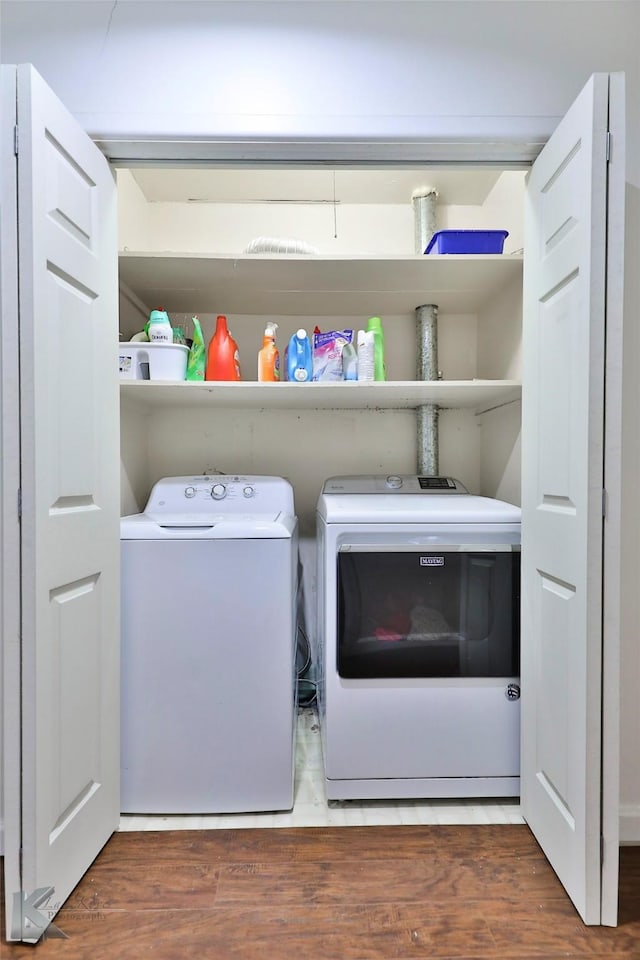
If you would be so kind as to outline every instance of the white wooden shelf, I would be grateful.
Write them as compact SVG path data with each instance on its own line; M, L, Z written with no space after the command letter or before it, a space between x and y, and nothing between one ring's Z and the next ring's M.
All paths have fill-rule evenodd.
M147 305L161 304L168 312L308 316L390 315L411 313L422 303L435 303L442 313L475 313L484 302L516 277L521 277L523 258L518 255L426 255L383 257L377 256L223 255L172 253L135 253L124 251L119 256L120 280Z
M126 402L148 409L163 407L207 407L250 409L280 409L301 410L324 409L411 409L426 404L436 404L442 408L460 408L473 409L479 413L521 398L521 385L516 381L470 380L425 382L407 381L368 383L349 382L297 384L293 383L211 382L120 381L121 398Z

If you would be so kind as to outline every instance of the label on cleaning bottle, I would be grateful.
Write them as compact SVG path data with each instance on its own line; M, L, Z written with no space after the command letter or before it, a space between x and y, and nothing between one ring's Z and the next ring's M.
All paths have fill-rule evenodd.
M150 342L159 343L173 343L173 332L171 327L166 328L164 325L155 325L151 325L149 332L149 336ZM157 329L158 326L162 326L162 329Z
M237 346L235 348L233 357L236 376L236 379L239 380L241 379L241 372L240 365L239 352Z

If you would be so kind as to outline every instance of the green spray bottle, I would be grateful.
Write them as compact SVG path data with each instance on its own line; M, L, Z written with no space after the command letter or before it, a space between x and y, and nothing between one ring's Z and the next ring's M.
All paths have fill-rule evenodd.
M386 372L384 354L384 334L381 317L372 317L368 319L367 327L367 331L374 333L374 381L386 381Z

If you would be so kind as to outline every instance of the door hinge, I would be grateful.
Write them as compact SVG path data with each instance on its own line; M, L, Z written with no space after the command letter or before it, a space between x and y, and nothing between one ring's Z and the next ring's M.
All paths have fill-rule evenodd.
M606 489L602 489L602 517L606 519L607 513L607 493Z
M611 159L611 132L607 130L606 135L606 163L609 163Z
M17 123L14 127L14 154L17 158L19 149L19 139L18 126Z
M600 865L602 866L604 863L604 849L605 851L604 837L605 836L601 835L600 840Z
M21 520L22 516L22 493L20 488L17 492L17 509L18 519Z

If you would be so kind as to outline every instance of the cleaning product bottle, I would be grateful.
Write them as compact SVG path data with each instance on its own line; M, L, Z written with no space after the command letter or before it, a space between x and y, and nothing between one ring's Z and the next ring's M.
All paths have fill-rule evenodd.
M369 331L360 330L357 332L358 374L358 381L373 381L375 372L374 365L374 331Z
M275 344L276 333L278 325L274 322L268 321L265 328L262 347L258 353L258 382L268 382L279 381L280 377L279 351Z
M368 319L367 328L367 332L374 332L374 380L379 381L384 381L386 377L384 354L384 334L380 317L372 317Z
M239 381L241 377L238 348L236 343L228 330L227 319L225 315L217 315L215 333L209 342L205 378L206 380L229 381Z
M193 330L192 344L190 348L187 365L186 380L199 382L204 380L205 376L205 369L206 361L204 340L198 316L193 316L192 320Z
M299 329L290 338L287 350L287 380L300 383L311 381L313 372L311 343L305 329Z
M183 326L174 326L173 331L173 343L175 344L186 345L186 339Z
M342 349L343 380L358 380L358 358L355 346L352 343L346 342Z
M167 312L160 308L150 312L147 331L149 342L173 344L173 330Z

